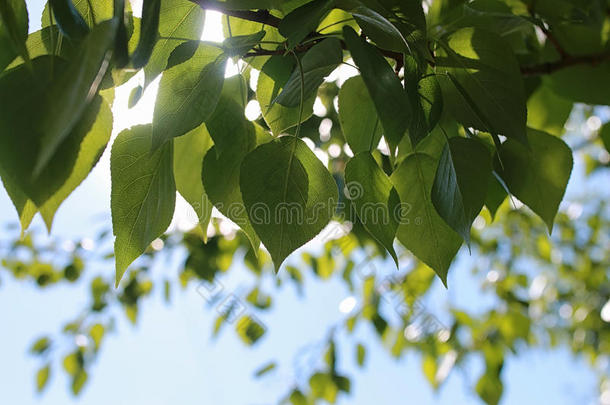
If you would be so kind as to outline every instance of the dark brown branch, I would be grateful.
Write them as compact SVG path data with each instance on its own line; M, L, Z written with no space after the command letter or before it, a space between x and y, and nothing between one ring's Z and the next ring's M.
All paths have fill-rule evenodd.
M557 61L528 66L521 66L521 73L527 76L549 74L562 69L577 65L588 65L595 66L605 61L610 60L610 53L606 53L577 56L569 56L553 36L544 26L543 30L548 39L560 54L561 59ZM216 11L220 12L226 15L275 27L279 26L281 19L271 14L266 10L233 10L224 3L216 0L190 0L204 9ZM243 56L246 57L281 55L285 53L284 49L271 50L263 49L254 49ZM385 57L393 59L397 62L397 66L401 66L403 62L403 55L400 53L377 48ZM318 41L312 41L305 45L295 47L295 51L300 52L308 51ZM343 49L346 49L345 43L341 41Z
M578 65L585 65L596 66L606 61L610 60L610 53L603 53L599 54L595 54L578 56L567 56L557 61L544 63L536 65L526 66L521 66L521 74L528 76L535 75L550 74L559 70Z
M224 3L214 0L189 0L197 4L203 9L221 12L226 15L250 21L257 22L274 27L278 27L281 19L271 14L266 10L250 11L252 10L234 10L227 8Z

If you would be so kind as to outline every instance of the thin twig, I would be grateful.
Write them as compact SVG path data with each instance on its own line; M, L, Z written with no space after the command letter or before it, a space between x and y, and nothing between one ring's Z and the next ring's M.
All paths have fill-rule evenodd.
M542 63L540 64L521 67L521 73L526 76L550 74L559 70L577 65L587 65L596 66L603 62L610 60L610 52L595 54L576 56L572 56L567 53L552 34L546 27L542 26L541 28L549 40L557 50L561 57L558 61ZM226 15L250 21L257 22L277 28L282 20L271 14L266 10L233 10L223 2L216 0L189 0L207 10L211 10L220 12ZM275 50L259 49L254 49L244 55L245 58L264 56L281 55L285 54L285 48ZM402 66L403 62L403 54L387 50L376 47L386 57L395 60L398 66ZM309 43L299 46L294 49L295 52L304 52L310 49L314 45L320 41L312 39ZM341 41L342 48L347 49L345 42ZM428 61L432 67L434 62ZM315 35L320 33L311 33Z

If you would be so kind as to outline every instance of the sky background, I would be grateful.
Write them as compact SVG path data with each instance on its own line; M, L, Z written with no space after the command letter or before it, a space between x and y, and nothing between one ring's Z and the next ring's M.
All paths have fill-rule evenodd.
M78 398L72 397L69 382L59 364L55 363L50 382L42 395L35 394L34 377L40 363L26 352L40 334L56 334L87 305L89 298L85 282L97 274L114 274L112 264L93 263L85 281L72 285L62 284L42 290L31 284L0 274L0 403L7 404L162 404L169 403L247 405L272 404L287 394L297 378L295 364L306 364L303 374L309 376L316 364L307 361L307 353L318 357L329 326L345 318L338 305L350 294L339 281L321 282L307 275L304 298L299 298L294 288L285 288L274 294L274 307L260 318L268 328L264 338L253 349L245 346L229 327L216 340L211 339L212 326L217 314L196 291L196 284L192 282L186 290L173 290L171 303L166 305L159 288L142 303L137 325L133 326L119 315L115 332L105 339L96 364L91 368L88 382ZM479 401L472 389L482 369L482 361L471 361L462 369L456 369L437 393L431 389L422 372L419 356L410 353L397 361L383 348L371 329L359 327L354 337L340 336L339 368L352 379L352 394L339 396L339 404L475 404ZM584 361L573 357L566 349L545 350L537 349L524 351L519 357L510 357L503 372L504 390L503 404L598 404L597 379ZM65 239L94 237L103 225L110 226L110 183L108 151L88 178L61 207L55 219L53 237ZM469 273L475 259L463 252L450 274L450 290L444 290L437 279L432 296L441 299L424 303L432 311L442 311L447 302L470 310L494 303L478 292L478 283ZM138 83L135 77L117 95L114 107L115 119L114 134L129 126L150 121L156 85L151 86L136 108L127 110L128 89ZM4 225L17 222L16 212L4 190L0 188L0 242L11 238ZM209 12L203 37L210 40L221 40L220 15ZM27 1L30 14L30 31L39 30L43 1ZM361 370L355 365L353 346L358 341L367 342L367 364ZM228 291L248 273L237 260L228 280L223 279ZM260 379L253 379L254 370L271 360L279 362L276 371ZM154 267L152 274L155 279L177 275L176 265ZM182 228L190 215L189 208L180 201L174 225ZM578 194L582 167L577 167L568 193ZM37 217L32 227L43 229L42 221ZM306 353L295 361L295 352Z

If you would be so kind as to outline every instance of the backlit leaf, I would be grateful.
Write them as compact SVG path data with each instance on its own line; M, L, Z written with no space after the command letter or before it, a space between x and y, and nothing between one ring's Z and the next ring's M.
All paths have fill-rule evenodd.
M12 98L12 102L4 105L0 110L0 152L3 180L8 189L12 190L11 196L21 216L28 198L36 205L40 207L56 193L70 177L79 152L81 142L89 131L97 117L102 103L101 97L97 96L88 105L76 124L51 155L42 173L35 177L33 169L44 145L42 145L44 131L38 116L48 108L45 96L52 83L52 72L65 74L66 65L59 60L52 61L51 57L43 56L31 60L34 76L25 65L21 65L5 73L0 80L0 96L4 99Z
M511 140L506 141L502 146L499 152L503 167L496 161L496 168L512 194L534 211L547 224L548 230L552 231L554 219L568 183L573 165L572 151L562 140L552 135L536 130L528 130L528 135L529 148Z
M112 130L113 122L112 112L106 102L102 102L94 122L82 141L70 175L60 188L39 208L41 214L50 233L54 216L57 210L63 202L78 186L87 177L102 155L110 138Z
M334 212L338 196L337 187L331 175L304 142L297 138L286 136L259 146L247 155L241 166L240 186L247 213L256 232L270 253L277 271L284 260L288 255L317 235L329 221Z
M62 34L69 38L76 39L82 39L89 31L89 27L72 2L72 0L49 0L49 3L53 12L54 18Z
M384 135L388 141L392 150L394 150L404 135L410 119L411 107L405 91L393 70L376 48L358 36L351 27L344 27L344 34L345 40L354 60L360 71L374 103L384 131Z
M26 39L28 35L28 14L25 0L3 0L0 5L0 73L4 70L17 55L20 55L27 60L27 49L25 45Z
M391 180L398 192L402 204L408 204L402 212L401 221L397 233L398 240L418 258L432 268L440 278L443 284L447 285L447 274L449 267L461 244L461 238L443 220L436 211L430 197L437 165L434 159L424 153L412 153L406 157L392 175Z
M146 65L150 58L159 35L159 22L160 16L161 0L143 0L142 11L142 18L139 42L132 56L132 66L137 69Z
M169 139L183 135L205 122L215 110L223 86L226 60L219 49L202 43L198 45L192 57L184 62L176 65L165 71L160 82L153 117L153 148L157 148L165 143ZM172 55L185 49L190 45L186 43L177 48Z
M322 41L311 48L302 58L301 65L296 67L277 98L276 102L286 107L298 107L301 101L304 101L316 96L318 88L323 82L325 78L342 62L342 51L339 39L330 38ZM299 70L302 66L302 72Z
M470 242L470 230L472 223L482 209L486 196L492 168L491 156L487 148L480 141L459 137L448 139L439 162L432 190L431 199L438 213L452 229L458 233L469 245Z
M464 125L497 135L502 135L526 143L526 103L523 83L518 63L509 46L502 38L488 31L472 28L464 28L450 35L437 60L437 72L442 74L438 78L442 88L446 108L455 119Z
M200 40L203 27L205 12L199 5L187 0L163 0L161 3L159 25L159 34L160 38L156 42L149 60L144 68L145 80L145 87L161 73L166 67L168 59L173 50L179 45L183 43L183 39L196 40Z
M192 207L197 215L198 221L203 233L204 240L207 240L207 228L211 217L213 205L209 200L204 190L201 176L204 157L208 150L212 147L213 143L205 125L201 126L191 131L185 135L174 140L174 174L177 190Z
M40 126L43 131L42 146L34 171L35 175L40 174L57 148L61 144L77 123L88 104L96 94L108 66L116 29L116 20L110 20L101 23L93 28L80 45L78 53L69 63L66 69L49 87L45 93L46 104L42 114Z
M288 48L292 49L308 35L315 30L319 23L330 11L333 7L334 0L315 0L307 3L291 12L283 18L279 26L279 31L287 40Z
M111 177L112 181L111 204L113 231L115 236L116 280L117 286L128 266L145 251L151 242L165 232L171 221L174 212L176 189L173 174L173 146L171 142L153 152L150 148L152 135L151 125L141 125L122 131L113 143L111 154Z
M528 127L549 133L560 137L564 131L564 127L570 115L573 106L573 102L565 98L558 95L550 89L549 82L547 79L543 79L540 85L529 98L527 102L527 108L528 112L527 121Z
M375 149L379 143L382 133L382 129L372 100L361 76L356 76L349 79L344 83L339 92L339 120L343 134L353 153L357 153L365 151L371 151Z
M348 161L345 170L345 179L350 198L356 209L356 214L367 231L381 243L388 251L398 267L398 258L393 247L393 243L399 223L398 222L400 203L398 195L388 177L383 171L369 152L361 152Z
M36 391L38 392L42 392L42 391L45 387L47 385L50 373L50 365L47 364L47 365L39 369L36 375Z
M254 124L246 119L242 107L232 99L227 96L223 96L218 105L217 109L209 120L208 129L215 144L206 154L203 163L202 179L205 192L210 200L219 211L239 226L245 233L250 241L255 253L258 252L260 241L247 215L239 187L240 175L240 166L245 155L256 147L256 130ZM223 148L219 145L230 145L230 147Z
M303 114L301 115L298 107L286 107L274 102L294 70L296 64L292 55L286 56L273 56L264 65L258 79L256 96L261 109L264 120L271 129L274 135L279 135L285 132L299 123L299 117L301 117L300 123L306 120L312 115L315 97L311 97L303 102Z

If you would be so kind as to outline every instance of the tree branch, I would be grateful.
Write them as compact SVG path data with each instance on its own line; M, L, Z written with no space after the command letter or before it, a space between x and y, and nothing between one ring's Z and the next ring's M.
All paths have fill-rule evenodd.
M570 56L568 55L557 61L544 63L536 65L526 66L521 66L521 73L526 76L550 74L559 70L578 65L585 65L596 66L606 61L610 60L610 52L578 56Z
M587 65L596 66L603 62L610 60L610 52L596 54L577 56L571 56L566 53L551 33L544 27L543 31L549 40L561 55L561 59L557 61L528 66L521 66L521 73L526 76L549 74L559 70L577 65ZM211 10L220 12L226 15L275 27L279 26L281 19L273 15L267 10L235 10L223 2L216 0L189 0L207 10ZM271 50L263 49L254 49L243 56L247 57L282 55L286 52L284 49ZM400 53L386 50L376 47L384 56L395 60L399 67L403 62L403 55ZM296 47L294 51L301 52L306 51L318 42L313 41L308 44ZM343 49L346 49L345 43L341 41Z
M278 27L281 19L271 14L266 10L250 11L252 10L232 10L231 8L227 7L225 3L215 0L189 0L192 2L199 5L203 9L221 12L226 15L250 21L257 22L274 27Z

